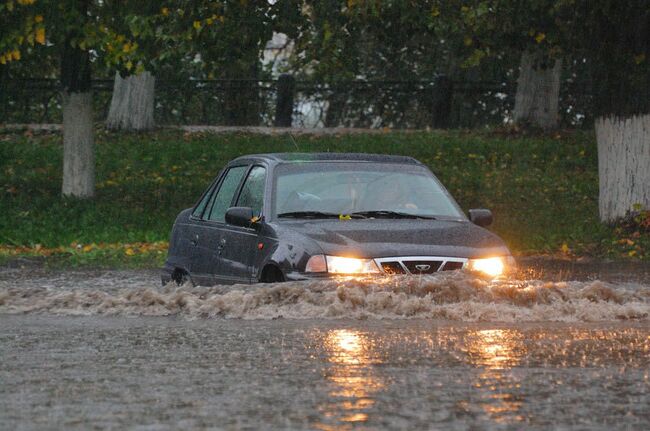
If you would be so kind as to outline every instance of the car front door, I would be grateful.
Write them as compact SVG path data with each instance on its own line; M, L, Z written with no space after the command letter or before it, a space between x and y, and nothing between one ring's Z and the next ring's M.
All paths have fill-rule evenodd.
M224 243L220 254L219 271L219 276L224 278L225 283L250 283L252 279L253 264L255 256L258 251L259 235L256 229L252 228L229 225L224 229ZM252 207L255 218L262 215L266 177L266 167L255 165L250 168L234 206L243 207Z
M226 231L225 214L227 210L233 203L242 180L248 169L248 166L232 166L225 172L220 182L213 192L200 219L195 222L191 240L194 246L194 251L190 268L193 279L200 284L211 284L225 282L220 276L220 255L226 242L225 231Z

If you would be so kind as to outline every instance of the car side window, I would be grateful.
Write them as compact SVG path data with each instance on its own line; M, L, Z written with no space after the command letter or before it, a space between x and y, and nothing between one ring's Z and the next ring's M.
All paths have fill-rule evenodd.
M264 195L264 189L266 174L266 169L261 166L254 166L249 173L240 193L236 206L245 207L251 207L253 210L253 214L257 216L261 215Z
M197 217L201 217L202 214L208 203L208 202L212 197L214 193L213 193L215 186L214 182L213 182L208 190L203 196L201 200L196 207L192 213L192 216Z
M218 190L213 195L209 207L209 211L204 215L204 219L221 222L225 221L225 214L227 210L231 205L236 191L247 168L247 166L237 166L229 169L224 178Z

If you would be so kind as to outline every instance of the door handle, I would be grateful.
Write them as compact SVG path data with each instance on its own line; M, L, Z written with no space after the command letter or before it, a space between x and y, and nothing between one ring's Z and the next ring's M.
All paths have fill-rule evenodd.
M195 234L192 240L190 241L192 246L197 246L199 237L198 234Z
M226 243L226 239L224 238L223 237L220 241L218 246L217 247L217 255L220 256L222 256L221 255Z

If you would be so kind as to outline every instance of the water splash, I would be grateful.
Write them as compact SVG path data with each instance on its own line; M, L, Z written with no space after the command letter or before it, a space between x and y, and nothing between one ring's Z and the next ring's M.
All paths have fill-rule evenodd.
M205 287L175 286L158 287L153 283L131 283L127 280L101 281L83 286L63 282L45 286L39 285L15 287L7 283L0 284L0 313L49 313L69 315L85 315L182 316L187 318L296 319L320 318L391 319L419 318L470 321L516 322L521 321L583 321L650 320L650 286L637 284L616 284L599 281L548 282L537 280L509 280L489 282L461 272L436 274L432 276L362 279L334 279L249 286L245 285Z

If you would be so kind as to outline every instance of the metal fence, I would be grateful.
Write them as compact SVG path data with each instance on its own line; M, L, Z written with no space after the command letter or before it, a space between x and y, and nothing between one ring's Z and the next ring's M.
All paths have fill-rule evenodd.
M510 119L514 102L515 82L458 81L440 78L428 81L343 81L332 83L291 80L290 100L278 101L278 93L284 98L288 97L286 88L282 92L282 80L218 80L156 81L155 118L159 125L235 125L270 126L278 124L276 110L284 103L291 103L291 124L295 127L343 127L423 129L428 127L467 128L505 123ZM0 123L61 123L60 86L56 79L19 79L3 83L0 95ZM567 125L579 125L589 118L589 98L584 93L584 89L569 85L563 85L560 111L562 124ZM105 121L109 108L113 83L112 79L93 80L96 121Z
M509 97L510 91L505 84L472 82L472 83L451 82L451 88L441 88L440 81L351 81L332 84L296 83L296 100L294 112L294 124L305 127L322 126L332 127L337 126L375 128L381 127L400 128L415 128L438 127L448 128L471 127L487 124L501 123L508 117L514 102L514 97Z

